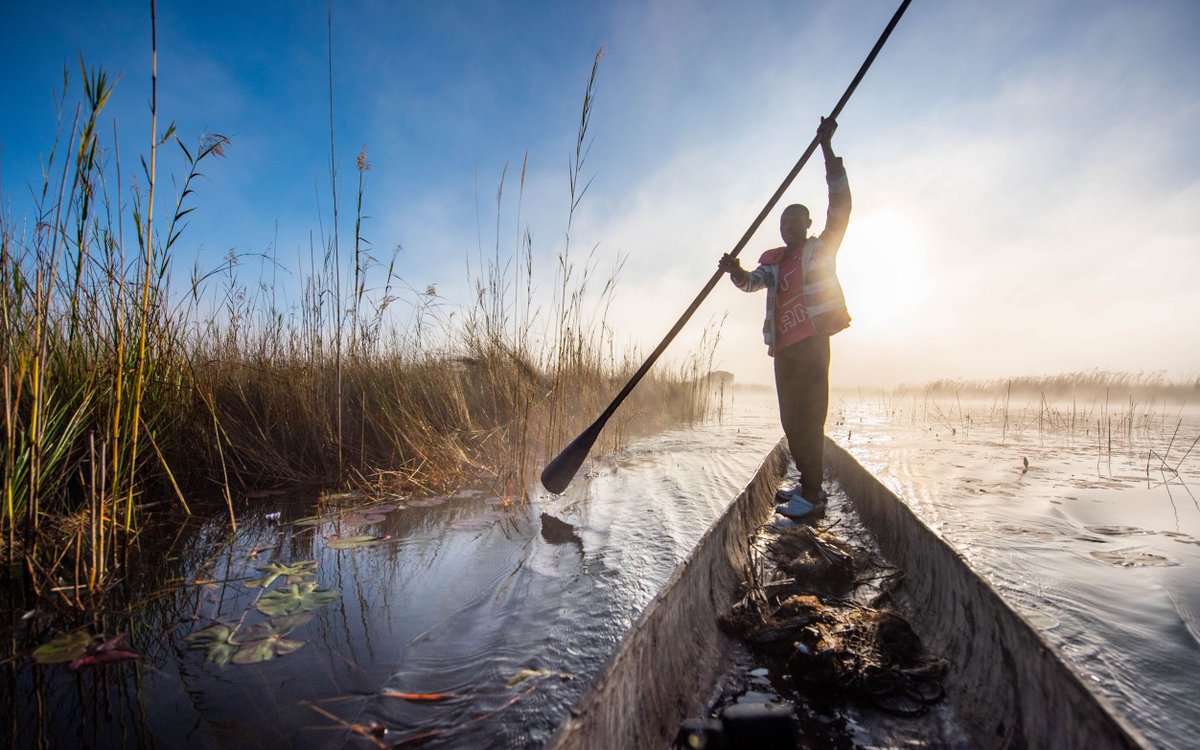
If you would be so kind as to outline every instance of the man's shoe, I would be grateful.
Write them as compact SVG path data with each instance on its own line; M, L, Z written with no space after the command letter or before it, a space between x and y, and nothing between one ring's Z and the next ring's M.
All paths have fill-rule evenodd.
M819 511L824 511L824 505L816 505L803 498L798 491L791 500L777 507L776 512L794 520L808 517Z
M792 488L784 489L779 489L776 494L775 499L776 504L784 504L790 502L793 498L802 497L801 489L797 486Z
M826 504L828 499L828 494L822 489L818 489L816 493L816 498L809 498L804 495L801 488L798 486L786 490L782 489L777 491L775 500L777 504L785 504L790 502L794 499L799 498L813 505L822 506Z

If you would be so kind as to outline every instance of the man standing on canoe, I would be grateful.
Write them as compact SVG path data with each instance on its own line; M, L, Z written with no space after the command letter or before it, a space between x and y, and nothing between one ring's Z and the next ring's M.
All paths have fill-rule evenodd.
M829 387L830 336L848 327L850 318L836 274L836 255L848 223L852 203L842 158L835 156L830 142L837 125L835 120L822 118L818 133L825 162L829 196L827 222L820 236L807 236L812 222L807 207L795 203L782 212L780 230L785 246L764 252L755 271L745 271L736 258L726 253L719 262L719 269L729 274L733 283L747 293L767 288L766 318L763 331L769 354L773 359L781 422L800 477L800 485L793 490L779 493L779 513L797 519L823 510L827 494L822 490L824 425L828 411Z

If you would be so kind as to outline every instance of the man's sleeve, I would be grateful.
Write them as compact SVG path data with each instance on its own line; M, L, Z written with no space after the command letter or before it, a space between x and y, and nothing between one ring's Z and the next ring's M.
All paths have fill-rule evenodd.
M767 266L759 265L755 270L747 272L744 283L734 282L735 286L746 292L754 292L764 288L772 281L771 271Z
M846 173L841 156L826 163L826 176L829 192L828 214L825 226L820 238L827 246L836 251L846 231L851 210L851 196Z

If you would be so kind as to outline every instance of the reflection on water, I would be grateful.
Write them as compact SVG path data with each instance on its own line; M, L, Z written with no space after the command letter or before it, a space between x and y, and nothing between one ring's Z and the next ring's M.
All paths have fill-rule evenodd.
M35 666L28 653L51 636L78 625L42 613L8 612L1 691L5 697L0 746L368 747L421 740L421 747L542 746L635 618L761 461L780 434L772 397L739 395L720 421L660 435L586 466L565 496L535 495L529 506L505 507L487 493L390 500L364 512L362 499L269 498L242 510L236 536L219 520L183 524L176 539L141 567L153 573L132 581L134 615L102 611L86 624L96 636L126 632L139 661L71 672L65 665ZM1200 432L1200 419L1183 415L1171 445L1174 418L1128 431L1113 447L1092 426L1057 432L1031 418L989 419L985 408L836 400L827 431L904 497L1158 744L1184 748L1200 731L1193 700L1200 690L1200 509L1193 494L1200 469L1200 451L1183 458L1184 449ZM287 570L310 569L315 590L337 593L282 637L304 645L255 663L218 665L187 636L217 624L259 638L280 624L257 606L269 592L288 589ZM264 589L265 571L284 571Z
M113 612L90 624L94 632L127 631L140 661L73 673L63 665L34 666L29 651L69 625L46 616L10 612L11 651L16 657L3 665L6 716L0 724L0 746L96 746L281 747L364 746L421 741L423 747L510 747L543 745L630 624L757 466L777 432L770 409L733 408L718 422L661 435L586 466L566 495L537 495L528 507L504 507L486 493L467 491L451 497L396 499L364 509L362 498L338 498L316 505L311 498L273 498L241 511L238 534L231 536L220 519L187 527L172 552L152 561L142 590L164 592L129 618ZM312 620L285 626L259 606L275 591L289 592L288 572L303 573L279 606L304 607L305 593L337 592L330 603L311 602ZM214 627L221 638L199 642L193 634ZM224 652L226 665L205 657ZM281 640L304 645L278 649ZM260 645L246 652L243 640Z
M1193 747L1200 728L1195 701L1200 692L1200 579L1200 506L1195 495L1200 484L1200 450L1190 450L1200 433L1200 414L1177 407L1124 408L1110 420L1099 406L1085 419L1072 404L1034 403L1025 407L956 401L870 399L857 395L836 400L826 431L894 489L955 546L1089 679L1156 744L1163 747Z

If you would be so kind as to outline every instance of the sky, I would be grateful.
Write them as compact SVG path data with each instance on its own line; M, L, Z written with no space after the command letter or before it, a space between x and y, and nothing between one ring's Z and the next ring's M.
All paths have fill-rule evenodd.
M588 320L606 328L618 352L649 353L696 295L811 141L820 117L832 109L897 7L884 2L618 0L602 3L253 0L241 3L160 1L157 6L159 130L172 120L187 144L210 132L230 138L226 159L207 162L175 259L177 273L216 267L232 252L247 276L268 279L293 297L299 268L332 232L330 157L330 56L340 244L352 246L357 154L366 151L363 236L414 293L435 285L445 310L472 301L469 273L495 253L512 258L529 234L536 299L547 310L560 255L593 269L592 289L619 268L611 302ZM833 339L832 382L846 387L914 383L941 378L988 379L1097 369L1196 378L1200 369L1200 3L1142 2L915 0L840 117L833 147L845 160L855 204L837 265L854 323ZM128 187L150 142L150 2L0 2L0 188L9 227L28 226L45 159L79 100L79 58L120 78L103 122ZM680 362L706 330L720 332L712 364L746 382L771 383L771 365L760 336L765 294L744 294L723 280L666 355ZM778 212L791 201L810 205L819 232L827 196L818 152L741 254L746 267L779 242ZM569 173L588 75L601 48L581 177L589 187L571 215ZM163 152L159 184L182 169L174 150ZM412 303L394 308L399 326L411 321Z

